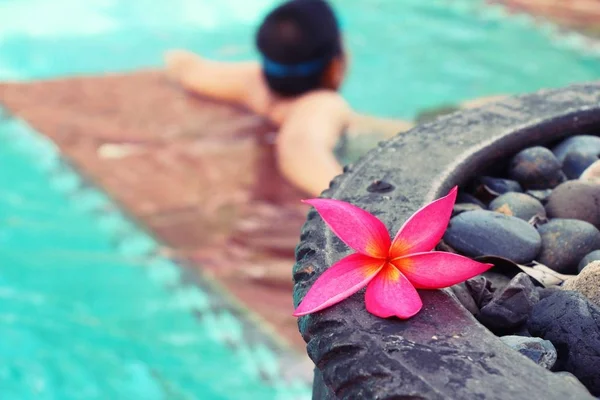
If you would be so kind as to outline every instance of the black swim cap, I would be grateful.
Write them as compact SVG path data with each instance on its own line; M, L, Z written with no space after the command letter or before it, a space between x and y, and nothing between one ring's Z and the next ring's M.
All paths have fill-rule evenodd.
M295 96L319 88L322 83L323 74L331 60L342 53L342 47L339 26L333 10L325 0L292 0L284 3L269 13L258 30L256 41L257 46L263 57L263 72L270 88L281 96Z

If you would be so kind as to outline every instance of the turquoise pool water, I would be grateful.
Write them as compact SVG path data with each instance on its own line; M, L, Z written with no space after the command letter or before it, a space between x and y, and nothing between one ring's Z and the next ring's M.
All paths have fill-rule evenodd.
M88 399L158 400L164 399L308 399L310 391L306 376L300 373L297 358L269 340L205 283L195 284L198 278L184 276L185 270L157 254L157 244L125 218L102 194L86 184L59 157L54 146L17 119L2 118L0 122L0 300L0 400L48 399L53 400Z
M353 105L363 111L397 117L412 117L421 108L493 94L529 92L544 87L556 87L583 80L597 79L600 75L600 62L597 55L588 53L586 45L575 35L559 35L549 26L537 27L526 17L507 17L502 9L485 6L483 0L333 0L343 22L346 40L352 56L352 68L344 93ZM257 20L278 0L181 0L163 1L133 0L13 0L0 2L0 78L24 79L83 73L130 70L135 68L160 65L162 51L174 47L189 48L209 57L228 60L238 60L255 57L252 39Z
M202 399L308 399L310 390L306 381L296 377L298 359L264 337L254 324L241 316L204 282L197 285L184 278L185 270L158 255L155 242L127 220L101 193L88 185L61 160L53 146L20 121L6 117L0 120L0 399ZM536 28L527 18L507 18L500 9L485 7L478 0L334 0L343 20L353 67L344 92L354 106L366 112L408 118L422 108L490 94L523 92L599 77L600 62L596 56L580 49L579 37L557 38L551 27ZM174 47L186 47L210 57L233 60L255 57L251 37L256 21L276 0L173 0L168 2L133 0L0 0L0 79L26 80L77 74L91 74L160 65L162 51Z

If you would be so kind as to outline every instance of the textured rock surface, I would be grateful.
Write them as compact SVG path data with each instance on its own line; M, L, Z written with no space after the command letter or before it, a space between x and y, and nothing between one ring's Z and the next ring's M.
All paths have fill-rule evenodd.
M380 319L368 314L364 307L364 295L359 293L323 312L300 318L299 327L307 344L308 352L322 375L322 382L338 399L494 399L531 400L533 395L542 400L593 399L586 391L566 384L563 377L557 376L510 350L480 324L446 291L421 291L424 309L411 320ZM372 151L355 164L346 168L343 176L335 179L325 196L349 201L374 213L383 220L391 233L397 230L411 214L432 200L448 192L454 185L465 183L480 171L526 147L557 140L567 135L592 130L594 124L600 123L600 84L580 86L511 99L476 110L451 115L398 136ZM294 274L296 284L294 301L297 305L315 280L335 261L347 254L348 250L328 229L315 212L310 212L302 232ZM385 194L368 193L365 188L377 178L389 181L396 189ZM436 162L423 163L423 153Z
M559 376L563 378L564 378L565 384L569 385L579 390L582 388L587 389L581 382L577 377L572 374L572 373L564 371L558 371L554 373L555 376Z
M590 223L600 229L600 184L596 184L579 181L568 181L555 188L548 199L546 206L546 210L549 217L556 218L579 219Z
M561 287L565 290L573 290L583 294L586 298L600 308L600 261L589 263L577 276L566 281Z
M557 369L563 369L573 374L596 396L600 396L600 309L592 304L581 294L573 291L560 291L540 301L534 308L528 324L528 328L531 334L551 341L558 351Z
M576 274L579 261L588 253L595 250L600 249L600 231L590 224L583 221L571 219L554 219L549 222L539 227L538 230L542 238L542 248L540 253L536 259L541 263L553 269L558 272L566 274Z
M535 146L523 150L513 157L510 163L509 173L510 177L521 184L525 189L536 190L550 189L555 187L566 180L566 176L563 172L561 163L549 149L539 146Z
M527 337L512 335L504 336L500 338L505 344L533 361L537 364L547 369L551 369L557 358L557 353L555 348L551 342L540 338Z
M494 292L491 281L487 280L484 276L477 276L466 281L464 284L466 288L469 292L476 305L479 309L485 306L492 300Z
M519 329L527 320L533 307L539 300L539 295L530 278L525 273L520 273L513 278L507 286L502 289L495 292L491 301L481 308L480 312L476 316L479 321L489 329L494 332L500 334L512 333Z
M453 248L464 254L474 257L488 255L504 257L518 263L524 263L532 261L538 253L541 247L541 239L536 229L521 219L485 210L479 210L462 213L452 219L444 236L444 241Z
M511 192L502 195L492 201L489 206L490 210L507 215L516 217L527 221L535 216L545 217L546 213L545 209L541 202L532 196L521 193Z

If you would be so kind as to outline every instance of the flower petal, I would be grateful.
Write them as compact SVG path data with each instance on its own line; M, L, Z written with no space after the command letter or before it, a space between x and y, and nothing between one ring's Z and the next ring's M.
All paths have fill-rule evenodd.
M469 279L484 272L494 265L481 263L460 255L444 252L427 252L425 253L416 253L408 256L395 259L391 261L408 279L416 288L430 289L445 288Z
M351 248L362 254L378 258L383 258L387 257L391 241L389 234L384 224L374 216L366 211L346 202L330 199L312 199L303 201L315 207L323 219L336 235Z
M399 230L391 245L390 254L391 258L395 258L413 253L431 251L441 239L447 227L457 195L457 187L454 187L447 196L441 198L434 201L423 207L410 217Z
M340 260L325 271L315 282L305 296L303 300L294 312L293 316L300 316L319 311L335 304L345 299L358 291L367 285L377 274L382 268L384 261L376 259L360 254L352 254Z
M369 312L381 318L387 318L393 316L403 319L407 319L419 312L422 307L422 302L416 290L406 277L397 269L392 265L388 263L374 279L368 285L365 297L366 307Z

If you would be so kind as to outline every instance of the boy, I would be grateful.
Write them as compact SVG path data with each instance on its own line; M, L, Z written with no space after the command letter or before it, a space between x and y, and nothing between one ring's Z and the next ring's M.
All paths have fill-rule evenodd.
M171 51L166 56L167 71L170 77L189 90L205 96L241 105L273 122L280 129L275 140L279 171L295 186L310 195L317 196L328 186L331 179L343 171L334 154L334 149L346 130L355 131L375 131L390 136L411 127L410 122L379 120L355 114L337 91L345 78L347 58L344 52L338 23L332 8L323 0L291 0L279 6L269 13L261 25L256 36L256 43L262 58L262 62L223 63L207 60L186 51Z

